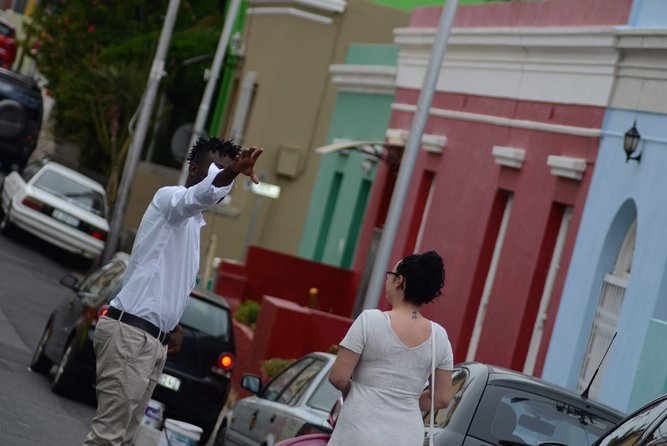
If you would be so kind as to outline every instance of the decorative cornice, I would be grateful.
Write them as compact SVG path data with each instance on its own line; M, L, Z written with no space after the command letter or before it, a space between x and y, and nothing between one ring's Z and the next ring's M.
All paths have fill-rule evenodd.
M621 56L618 63L615 85L609 103L609 107L643 111L664 114L667 100L667 29L624 29L619 31L618 51Z
M301 7L327 12L341 13L345 11L347 4L347 2L343 0L250 0L250 6L261 5L279 5L285 7L296 7L297 9Z
M400 146L404 146L407 140L410 131L404 129L388 128L385 133L385 138L387 142L391 145Z
M332 75L332 81L337 87L338 91L377 94L394 94L395 86L396 68L391 66L377 65L334 64L329 66L329 71Z
M437 154L441 154L447 143L447 137L443 135L427 134L422 134L421 143L422 149L427 152ZM388 144L398 146L405 146L406 143L409 136L409 131L404 129L388 128L385 133L385 138Z
M608 47L614 45L618 32L618 28L606 27L505 27L461 27L453 28L448 41L448 45L483 45L531 47L535 46L548 47ZM394 29L394 42L401 45L433 46L437 28L427 28L410 27Z
M547 164L551 169L551 174L558 176L577 180L581 180L586 169L587 165L585 159L572 157L549 155L547 160Z
M532 101L607 106L619 56L615 46L618 38L616 29L611 27L577 28L548 28L456 28L452 31L436 88L437 91L469 94L484 96L513 98ZM399 28L394 31L395 41L400 47L396 85L403 88L420 89L427 68L436 30L432 28Z
M431 108L429 114L435 116L467 121L478 122L495 125L556 133L578 136L589 137L599 137L601 132L600 129L579 127L557 124L546 123L537 121L522 120L490 115L479 114L445 109ZM395 103L391 105L393 110L414 113L416 109L416 105Z
M525 149L500 146L494 146L492 149L492 154L495 158L496 164L516 169L521 169L525 158Z
M632 109L663 114L667 96L667 29L616 27L502 27L457 27L452 30L437 85L436 91L544 102L575 104ZM411 27L394 29L394 41L401 45L395 85L399 88L421 89L435 37L436 29Z
M432 153L440 154L443 150L447 143L447 137L442 135L428 134L422 134L422 148L426 151Z
M248 8L246 12L248 16L270 15L291 16L322 24L329 25L333 23L333 19L329 17L324 16L305 11L300 9L288 7L257 7L255 8Z

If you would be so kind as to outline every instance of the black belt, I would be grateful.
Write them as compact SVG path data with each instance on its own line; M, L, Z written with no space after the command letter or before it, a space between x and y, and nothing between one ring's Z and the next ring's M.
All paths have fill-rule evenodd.
M115 320L117 320L142 330L156 338L164 345L168 345L170 338L170 333L160 330L160 328L145 319L127 312L122 311L114 307L109 306L103 315Z

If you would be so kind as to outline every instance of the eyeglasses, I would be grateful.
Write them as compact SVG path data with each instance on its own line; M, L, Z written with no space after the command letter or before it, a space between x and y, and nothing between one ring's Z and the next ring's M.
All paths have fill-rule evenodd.
M387 279L391 276L397 277L401 275L400 274L392 271L387 271L386 273L386 277Z

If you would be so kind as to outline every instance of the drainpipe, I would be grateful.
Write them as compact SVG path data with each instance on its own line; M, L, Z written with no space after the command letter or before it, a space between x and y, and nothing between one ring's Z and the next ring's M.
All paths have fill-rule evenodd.
M237 65L242 59L243 51L242 34L245 24L246 12L248 5L247 0L242 0L239 13L233 26L230 47L230 57L228 57L221 76L222 79L219 93L216 102L209 130L209 135L220 135L222 122L226 113L230 113L228 109L234 78L234 74L238 67Z
M207 119L211 101L219 76L222 64L230 39L232 27L238 12L239 6L241 0L232 0L229 10L227 14L211 68L208 74L209 75L202 99L200 103L194 125L192 136L187 148L188 152L200 136L204 136L204 127ZM179 178L178 184L184 185L188 175L188 163L186 154L186 159L184 160Z

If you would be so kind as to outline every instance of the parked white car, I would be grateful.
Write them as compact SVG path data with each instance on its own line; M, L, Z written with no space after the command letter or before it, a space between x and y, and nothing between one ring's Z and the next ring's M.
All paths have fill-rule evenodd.
M89 259L97 258L102 252L109 229L107 218L108 213L105 189L101 184L71 169L52 161L44 160L27 165L22 172L12 172L6 176L2 184L1 209L4 215L0 221L0 232L7 233L14 225L46 241L63 249Z
M214 445L271 446L280 441L302 435L314 433L330 433L333 429L328 420L330 411L342 394L328 382L329 371L336 357L332 354L317 352L313 352L297 360L266 384L262 384L260 377L248 374L243 376L241 386L255 395L238 401L223 420Z

